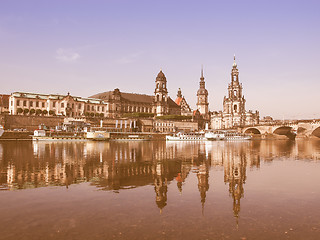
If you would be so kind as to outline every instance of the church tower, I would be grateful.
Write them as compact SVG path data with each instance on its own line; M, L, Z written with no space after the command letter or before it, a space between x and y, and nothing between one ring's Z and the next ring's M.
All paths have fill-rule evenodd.
M234 61L233 66L231 72L231 83L229 83L228 88L228 97L225 97L223 103L223 109L224 114L228 114L230 119L228 119L229 125L231 125L226 127L238 126L242 126L245 125L245 99L243 95L242 94L242 85L239 81L239 73L236 62L235 61L235 55L234 57Z
M205 87L205 83L203 75L203 67L201 70L200 85L199 89L197 92L197 108L201 115L207 115L209 111L208 110L208 92Z
M167 82L166 78L161 69L156 78L155 84L156 83L154 104L155 108L155 112L157 116L160 116L168 114L168 99Z

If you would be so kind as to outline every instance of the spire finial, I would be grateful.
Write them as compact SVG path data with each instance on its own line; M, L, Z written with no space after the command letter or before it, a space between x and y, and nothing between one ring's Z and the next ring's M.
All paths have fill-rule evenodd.
M201 78L205 78L203 76L203 63L201 66Z
M235 53L234 56L234 60L233 67L237 67L237 65L235 59Z

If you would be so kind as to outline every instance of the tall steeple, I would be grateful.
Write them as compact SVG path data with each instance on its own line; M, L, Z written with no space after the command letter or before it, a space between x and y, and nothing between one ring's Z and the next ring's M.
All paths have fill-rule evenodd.
M155 81L156 85L154 94L155 94L154 104L155 106L155 111L158 117L159 116L166 115L168 111L168 107L167 98L168 100L167 82L166 78L161 69L157 76Z
M197 107L201 115L207 115L208 113L208 92L205 87L205 83L204 78L205 80L203 73L203 67L201 67L201 74L200 78L199 89L197 92Z

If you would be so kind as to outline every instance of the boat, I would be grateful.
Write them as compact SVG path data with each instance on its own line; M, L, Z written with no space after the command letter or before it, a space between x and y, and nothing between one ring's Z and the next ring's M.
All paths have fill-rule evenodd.
M40 129L38 130L34 130L34 132L32 136L32 140L35 141L87 141L87 138L83 137L84 136L70 135L64 135L52 133L51 132L48 136L47 133L45 130Z
M205 133L205 137L207 140L214 141L236 141L247 140L251 140L252 138L252 136L235 131L225 130L224 131L220 130L221 131L217 131L209 132Z
M199 141L206 140L204 133L184 133L178 132L178 133L171 135L166 135L166 141Z

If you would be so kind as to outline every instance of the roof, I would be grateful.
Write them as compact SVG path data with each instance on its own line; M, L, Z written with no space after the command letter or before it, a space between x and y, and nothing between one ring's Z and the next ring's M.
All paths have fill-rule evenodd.
M47 99L54 100L61 100L67 97L68 96L72 97L75 101L88 103L97 104L105 104L105 102L100 99L94 98L87 98L75 96L68 95L54 94L40 94L36 93L20 92L15 92L11 94L11 96L16 97L20 97L32 99L49 100Z
M182 98L183 97L177 97L175 101L176 104L180 106L181 106Z
M130 93L120 92L122 100L123 99L131 102L135 102L148 104L152 104L154 100L154 96L152 95L140 94L134 93ZM106 100L110 99L114 91L109 91L97 94L96 94L90 97L91 98L97 98L103 100L107 99ZM169 96L168 99L168 104L170 108L180 108Z

